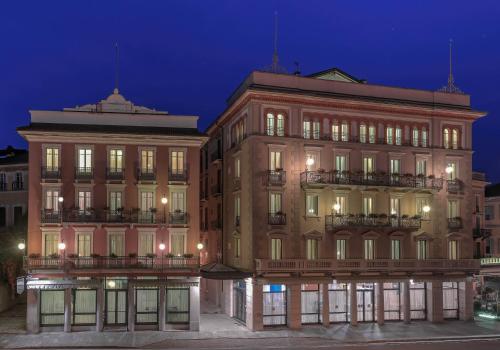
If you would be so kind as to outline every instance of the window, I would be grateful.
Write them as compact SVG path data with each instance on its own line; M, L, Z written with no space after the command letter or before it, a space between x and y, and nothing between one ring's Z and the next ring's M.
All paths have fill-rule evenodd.
M395 260L399 260L401 257L401 241L396 239L392 239L394 240L391 240L391 259Z
M430 204L427 198L423 198L417 197L416 200L416 214L422 217L422 219L429 219L429 217L430 213L428 211L427 213L423 211L423 207L424 207Z
M87 233L78 233L77 236L77 252L78 256L83 257L88 257L90 256L92 252L91 243L91 238L92 238L91 234Z
M284 124L284 118L283 114L278 114L277 117L277 128L276 132L277 136L284 136L285 125Z
M72 289L73 297L73 303L72 324L77 325L95 325L96 323L97 289Z
M370 125L368 130L369 132L369 143L374 144L376 140L376 131L375 126L371 125Z
M336 170L340 173L346 171L347 171L347 156L343 155L336 155L335 160L335 170Z
M306 216L315 217L319 216L318 215L318 195L311 194L307 194L306 197Z
M495 218L494 211L494 207L492 206L485 206L485 220L493 220Z
M341 126L341 140L345 142L349 141L349 127L347 123L348 122L343 122Z
M390 214L393 215L400 216L400 198L390 198Z
M274 260L281 260L282 258L282 240L277 238L272 238L271 241L271 259Z
M153 173L154 165L154 151L152 150L142 150L141 153L141 169L142 173Z
M374 259L375 251L374 247L375 243L376 242L372 239L365 239L364 242L364 259L367 260L372 260Z
M234 256L235 258L239 258L241 255L241 239L239 236L235 236L237 237L234 237Z
M366 132L367 134L366 125L364 124L360 124L359 131L359 139L361 143L366 143Z
M171 191L171 208L173 212L184 212L185 210L185 193L183 192L177 192L173 191L172 193Z
M388 126L386 129L386 143L390 145L394 144L393 143L393 127Z
M395 132L395 144L397 145L401 145L402 143L402 129L400 127L396 127Z
M399 159L390 159L390 174L400 174L401 172L401 160Z
M270 113L268 113L267 116L267 135L270 136L274 136L275 126L275 121L274 114Z
M457 129L453 129L452 132L452 148L454 149L458 149L458 131Z
M449 219L459 217L458 202L457 200L448 200L448 207L447 214Z
M7 182L7 178L6 173L0 173L0 186L6 186ZM0 190L6 190L6 187L2 187Z
M109 208L111 212L115 212L119 209L123 207L122 202L122 192L118 191L111 191L109 200L110 200L109 204Z
M370 156L364 157L363 158L363 170L365 177L368 175L373 173L375 168L374 163L374 158Z
M417 240L417 259L420 260L424 260L428 258L428 245L427 240Z
M371 197L363 197L363 214L367 216L373 213L373 198Z
M45 209L49 209L55 211L53 212L58 212L59 210L59 204L58 200L59 196L59 191L57 190L48 189L45 193Z
M91 198L91 192L87 190L79 190L78 193L78 205L79 209L81 212L85 212L89 211L92 207Z
M139 232L138 237L138 256L146 256L149 254L153 254L154 252L154 233L152 232Z
M457 260L458 258L458 241L456 240L449 240L448 245L448 259L453 260Z
M44 252L45 256L49 256L53 254L58 254L58 252L59 234L55 233L46 233L44 236Z
M426 127L422 128L422 147L427 147L428 143L428 133L426 128L424 128Z
M166 292L166 322L172 324L182 324L189 323L189 319L190 299L189 295L190 293L189 288L179 287L167 287Z
M184 151L171 151L170 155L171 159L171 170L172 174L183 174L184 172L184 168L185 156Z
M150 209L154 207L153 200L153 192L145 191L143 192L141 192L141 211L146 212L144 211L149 211Z
M314 171L318 169L319 167L319 152L306 152L305 162L307 170L310 171Z
M124 256L124 247L125 243L124 240L124 236L123 234L115 233L111 233L108 237L108 242L109 254L112 255L120 256Z
M171 253L176 256L182 256L185 252L185 235L183 234L172 234L170 239L171 241Z
M111 173L121 173L124 167L123 164L123 150L121 149L110 149L109 152L109 169Z
M92 170L92 149L88 148L79 148L78 151L78 164L79 172L84 173L90 173Z
M64 290L40 290L40 326L47 326L64 325Z
M309 260L314 260L318 259L318 245L319 241L316 239L306 239L306 258Z
M338 260L342 260L346 259L346 242L348 242L344 239L336 239L336 256Z
M47 170L52 171L57 171L59 168L59 148L47 147L45 151L46 157L46 166Z
M451 168L451 172L449 173L447 173L447 180L455 180L457 177L457 162L453 161L449 161L451 162L448 162L447 167L449 167Z
M335 123L331 125L332 133L332 140L335 141L339 141L339 125Z
M283 168L282 163L282 152L280 151L271 151L270 154L270 162L269 169L272 171L276 171L276 169L281 169Z
M443 131L443 147L447 149L450 148L450 132L448 128L445 128Z
M416 161L416 175L422 175L426 176L427 172L426 171L426 163L427 163L425 159L420 159Z
M319 121L314 121L312 127L313 125L313 135L312 133L313 139L320 139L320 125Z
M336 213L336 214L345 215L347 212L347 206L346 201L347 203L347 197L345 196L337 196L335 197L335 201L334 203L339 205L339 209Z
M311 137L311 122L309 121L304 121L303 124L303 137L306 139L310 139Z
M271 192L269 196L269 209L271 214L275 214L282 211L282 195L281 193Z
M239 225L240 211L241 202L240 200L240 196L238 193L235 197L235 199L234 206L235 204L234 210L236 223Z
M413 128L412 137L412 144L414 147L418 147L419 145L419 129L416 127Z
M234 166L235 167L234 174L235 178L240 178L241 174L241 165L240 158L238 157L236 157L234 163L235 161Z

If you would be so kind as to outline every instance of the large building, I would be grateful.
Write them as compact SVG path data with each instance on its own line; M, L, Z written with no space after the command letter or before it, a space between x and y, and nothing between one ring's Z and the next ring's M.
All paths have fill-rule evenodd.
M32 111L30 124L17 130L29 143L29 207L27 254L25 262L27 297L27 328L31 333L47 330L160 329L198 329L199 322L199 221L200 149L207 138L197 130L197 116L181 116L137 106L127 100L115 89L114 93L99 103L56 111Z
M204 191L223 182L222 199L209 198L219 196L220 191L210 191L208 201L219 203L221 210L209 205L204 217L204 223L222 215L222 237L216 234L217 227L207 227L208 246L217 254L219 277L233 276L223 282L212 282L223 293L220 307L255 331L270 326L286 326L295 330L307 324L345 323L426 320L439 323L445 319L471 320L473 312L472 276L479 271L479 261L473 259L474 245L473 237L475 202L472 180L472 123L486 113L472 109L469 96L452 89L434 92L369 84L337 69L331 69L308 76L291 75L253 71L229 97L227 108L207 131L210 137L207 153L222 152L206 161L205 175L209 179Z
M0 233L11 226L20 224L27 213L28 199L27 183L28 181L28 154L27 150L17 149L10 146L0 151Z

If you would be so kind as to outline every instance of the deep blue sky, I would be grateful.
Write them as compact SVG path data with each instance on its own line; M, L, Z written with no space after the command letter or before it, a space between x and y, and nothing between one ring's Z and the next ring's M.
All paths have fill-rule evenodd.
M500 119L500 0L465 1L399 1L317 1L313 0L295 1L206 1L125 1L27 1L2 2L0 10L0 116L3 121L0 128L0 148L8 144L24 147L24 142L15 132L15 127L28 123L28 109L57 109L96 102L111 93L114 82L114 42L120 45L120 89L126 98L137 104L177 113L201 115L200 128L204 129L224 108L226 98L250 71L270 64L273 46L273 13L279 11L279 61L290 71L294 70L293 61L300 62L301 71L306 74L336 66L359 78L364 78L373 83L435 90L446 83L448 70L448 39L454 38L454 72L457 85L471 95L473 108L488 111L490 115L476 123L474 129L474 169L487 171L489 181L500 182Z

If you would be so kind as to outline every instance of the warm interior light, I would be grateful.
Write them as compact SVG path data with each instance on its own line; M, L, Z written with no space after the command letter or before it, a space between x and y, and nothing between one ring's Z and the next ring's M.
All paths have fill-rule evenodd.
M58 249L61 250L65 250L66 246L67 245L63 242L60 242L58 245Z
M312 166L314 163L314 159L311 157L309 157L306 162L307 166Z
M115 288L116 284L115 281L111 280L109 281L108 282L108 286L111 288Z
M161 198L161 203L164 205L168 203L168 200L165 196Z
M414 284L414 280L412 279L410 279L409 282L412 286Z
M165 250L165 244L164 243L160 243L159 245L159 249L162 251Z
M453 171L453 167L451 166L447 166L445 170L445 171L447 174L451 174Z
M204 246L203 245L202 243L198 243L197 245L197 249L200 250L202 250Z
M337 213L340 209L340 205L339 203L335 203L333 206L333 208Z
M64 201L64 198L61 196L58 197L58 202L61 203Z
M25 248L26 247L24 242L20 242L18 245L18 249L20 250L24 250Z
M425 214L426 213L430 212L431 209L429 205L424 205L426 206L423 206L422 210Z
M391 215L396 215L397 213L395 209L392 209L391 211Z

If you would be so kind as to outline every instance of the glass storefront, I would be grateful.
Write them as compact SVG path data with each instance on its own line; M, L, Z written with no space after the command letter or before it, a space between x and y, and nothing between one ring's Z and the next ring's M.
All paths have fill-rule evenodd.
M189 323L189 319L190 299L189 287L167 287L166 292L166 323L177 324L184 324Z
M40 290L40 326L60 326L64 325L64 290Z
M411 320L427 320L427 286L425 282L415 282L409 284L410 294L410 308Z
M287 325L287 305L286 286L281 284L274 285L263 285L263 325L268 326Z
M301 284L301 320L302 324L316 324L322 322L322 315L321 311L322 305L322 295L320 285L316 284Z
M72 325L96 325L97 299L97 289L72 289L73 296L72 315Z
M331 323L344 322L348 322L350 315L350 306L349 302L350 300L348 292L348 283L338 283L335 281L328 285L329 293L329 305L330 321Z
M444 319L459 319L459 297L458 282L443 282L443 315Z

